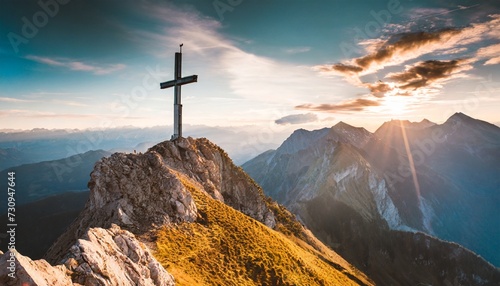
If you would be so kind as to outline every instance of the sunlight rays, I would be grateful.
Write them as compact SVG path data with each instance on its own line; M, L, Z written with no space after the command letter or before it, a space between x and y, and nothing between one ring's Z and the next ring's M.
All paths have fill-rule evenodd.
M403 121L400 121L400 125L406 153L408 157L409 165L412 176L413 181L415 188L416 194L419 201L419 208L422 209L421 195L420 190L420 186L418 180L414 162L413 158L406 133L406 130L404 126Z

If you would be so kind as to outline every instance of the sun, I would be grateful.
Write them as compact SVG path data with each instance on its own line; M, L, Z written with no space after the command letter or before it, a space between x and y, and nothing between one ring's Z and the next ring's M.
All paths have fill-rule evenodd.
M407 98L400 96L388 96L390 97L386 97L382 105L384 108L384 110L392 115L400 115L406 112L407 110L408 101Z

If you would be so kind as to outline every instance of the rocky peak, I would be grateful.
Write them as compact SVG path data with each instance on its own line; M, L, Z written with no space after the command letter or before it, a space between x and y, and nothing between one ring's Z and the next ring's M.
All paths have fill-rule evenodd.
M498 146L498 142L500 141L500 128L497 126L481 120L472 118L462 113L458 112L453 115L444 123L440 127L443 131L447 140L457 145L467 146L471 151L480 149L487 146L491 147Z
M271 227L275 227L275 218L267 203L263 192L243 170L235 165L223 150L206 139L180 138L174 141L165 141L151 148L145 154L129 154L117 153L96 163L89 182L90 198L84 210L70 228L49 250L46 257L53 263L58 263L65 257L70 246L83 235L85 230L92 227L108 228L115 224L138 235L171 223L192 222L197 218L197 208L191 195L182 182L186 179L200 185L201 189L214 198Z
M306 149L313 143L317 141L325 136L329 133L330 129L328 128L325 128L317 130L309 131L302 129L295 130L282 144L277 150L277 154L292 154L300 150Z
M257 184L239 167L234 164L225 151L205 138L198 139L188 138L180 138L174 142L168 141L157 145L148 150L148 153L158 154L162 159L164 165L187 176L201 185L205 191L214 198L259 221L272 228L275 226L275 219L266 202L266 198L263 192Z
M420 127L425 128L437 125L437 124L427 119L423 119L422 121L418 122L419 126L422 126Z
M392 128L394 127L401 128L401 125L402 126L407 129L423 129L436 125L436 124L432 122L427 119L424 119L419 122L414 122L407 120L403 120L393 119L390 121L388 121L384 123L377 129L376 133L380 130L388 128Z
M341 121L332 127L329 136L335 140L345 143L348 143L358 148L362 148L373 136L371 133L364 128L360 127L355 127Z
M479 121L464 114L465 113L458 112L449 117L445 123L443 123L443 126L447 126L450 128L457 129L460 127L472 126Z
M467 115L461 112L457 112L453 114L449 119L454 120L475 120L471 117L470 117Z
M457 128L457 126L461 126L465 127L466 126L470 127L479 128L491 131L498 132L498 126L496 126L490 123L470 117L467 115L463 113L459 112L457 112L448 119L443 125L443 126L447 126L448 125Z

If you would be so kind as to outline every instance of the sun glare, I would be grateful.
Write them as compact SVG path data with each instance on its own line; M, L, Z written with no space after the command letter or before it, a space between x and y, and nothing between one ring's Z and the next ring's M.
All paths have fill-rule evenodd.
M391 97L386 97L385 100L382 105L384 108L384 110L392 115L400 115L406 112L407 110L407 106L408 102L407 98L400 96L389 96Z

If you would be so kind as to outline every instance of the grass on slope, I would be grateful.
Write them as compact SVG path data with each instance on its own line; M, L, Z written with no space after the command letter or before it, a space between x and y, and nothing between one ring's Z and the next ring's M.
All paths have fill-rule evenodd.
M183 223L173 226L164 228L157 233L156 250L155 256L171 274L175 277L177 285L357 285L360 280L340 267L335 268L334 264L305 243L295 238L295 242L279 232L273 231L257 221L211 198L184 178L183 183L191 192L198 208L198 220L193 223Z

